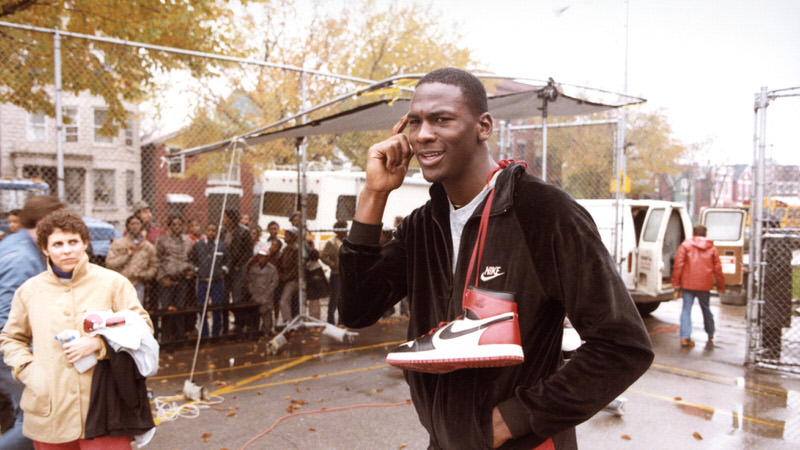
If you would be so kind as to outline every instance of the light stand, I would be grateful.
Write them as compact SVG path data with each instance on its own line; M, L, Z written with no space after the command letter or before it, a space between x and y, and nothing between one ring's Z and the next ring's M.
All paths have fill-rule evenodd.
M298 180L297 195L300 205L300 219L297 238L298 246L298 304L299 314L291 319L282 331L268 342L266 346L267 353L273 355L278 353L288 342L286 333L295 329L303 327L310 328L324 326L322 334L335 339L340 342L352 343L358 333L340 328L325 321L311 317L305 314L306 285L305 280L305 271L306 249L305 243L306 231L306 156L307 146L304 137L298 137L295 142L295 148L297 153L298 169ZM303 104L305 104L305 72L303 72L302 81Z

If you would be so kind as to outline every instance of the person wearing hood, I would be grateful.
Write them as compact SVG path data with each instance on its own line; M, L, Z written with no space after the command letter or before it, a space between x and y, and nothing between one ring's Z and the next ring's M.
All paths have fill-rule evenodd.
M706 239L707 228L701 224L693 227L693 237L686 239L680 246L676 254L671 283L677 292L681 292L683 303L680 322L680 342L682 347L694 347L694 342L691 338L692 329L691 311L696 297L703 313L704 328L708 336L708 345L713 345L713 339L715 328L713 315L709 307L710 290L716 284L717 293L724 293L725 286L719 254L712 240Z

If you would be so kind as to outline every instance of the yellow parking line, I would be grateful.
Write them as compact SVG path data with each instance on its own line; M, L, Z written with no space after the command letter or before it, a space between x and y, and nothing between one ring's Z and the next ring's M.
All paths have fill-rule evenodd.
M245 365L221 368L217 368L200 371L195 371L195 375L206 374L239 370L248 369L260 366L266 366L288 361L293 361L295 357L276 360L267 361ZM327 356L342 353L354 352L387 346L398 345L407 341L391 341L359 347L335 350L320 353L310 356L315 357ZM188 372L166 375L158 375L147 379L151 381L167 379L188 377Z
M340 375L389 366L385 364L364 368L355 369L334 373L277 382L260 385L241 387L259 379L268 377L274 374L290 368L312 359L342 353L346 353L399 344L406 341L389 341L387 342L352 348L336 350L294 358L290 358L254 364L195 372L195 374L212 373L236 370L247 369L261 365L267 365L286 362L279 366L220 389L208 395L214 396L254 389L261 387L336 375ZM148 380L188 377L188 373L180 373L170 375L152 377ZM183 396L161 397L165 401L175 401L183 399ZM164 421L156 417L154 419L157 426ZM189 401L183 405L194 405L199 403L195 401Z
M405 341L391 341L366 346L322 352L317 354L240 366L203 371L196 374L221 372L253 368L262 365L285 363L276 367L222 388L210 394L216 396L298 382L343 375L390 367L386 364L358 368L279 381L254 385L249 384L261 379L266 378L315 358L337 354L354 352L374 348L400 344ZM691 403L671 397L635 388L629 388L628 391L682 405L710 412L716 414L720 413L734 417L738 417L745 421L783 429L785 424L742 415L734 412ZM717 375L709 373L654 363L652 367L666 371L685 374L699 378L728 382L735 386L739 386L741 379ZM769 395L771 391L777 395L788 393L785 389L748 382L744 382L744 389L755 393ZM185 377L188 373L182 373L149 378L152 380Z
M280 366L252 377L250 377L211 393L211 395L223 395L232 392L237 388L263 378L271 376L273 374L295 366L305 362L315 357L314 355L307 355L296 359Z
M285 364L252 377L250 377L234 384L225 387L209 394L209 396L217 396L229 393L238 387L254 381L271 375L272 374L300 364L313 358L315 356L306 356L297 358ZM181 406L192 405L202 403L193 400L188 402ZM158 417L153 419L157 427L163 420ZM164 399L165 401L178 400L184 397L182 397Z
M765 420L739 414L731 411L718 409L688 402L671 397L635 388L629 388L628 391L637 393L642 395L667 401L673 403L690 407L710 412L715 414L719 413L731 416L732 417L739 417L744 421L746 421L783 429L785 425L782 423Z
M378 365L347 370L297 378L256 385L237 388L228 391L225 393L232 393L250 390L259 388L263 388L292 383L297 383L303 381L309 381L328 377L344 375L365 371L367 371L389 367L387 363Z
M693 370L653 363L651 367L657 368L668 371L686 374L699 378L729 382L736 386L741 386L750 392L770 395L765 392L761 392L758 390L774 392L773 393L786 395L788 392L786 389L748 382L741 383L742 378L735 378L717 375ZM747 389L748 388L752 388L757 390Z

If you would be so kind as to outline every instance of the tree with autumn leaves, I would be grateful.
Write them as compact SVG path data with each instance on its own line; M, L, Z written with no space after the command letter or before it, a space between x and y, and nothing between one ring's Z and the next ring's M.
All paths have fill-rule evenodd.
M444 23L430 5L363 0L336 12L322 2L244 1L244 13L234 13L224 2L205 0L114 2L86 2L14 0L0 2L0 20L45 28L205 52L253 58L273 63L373 80L406 73L423 73L440 66L476 67L470 50L461 46L457 27ZM278 121L302 111L299 72L240 64L74 38L61 41L63 90L70 92L89 92L104 99L109 108L107 131L113 134L127 119L125 105L160 96L164 75L178 71L190 75L196 100L188 125L169 143L183 149L220 141ZM17 30L5 27L0 32L0 101L53 116L53 34ZM550 129L548 147L549 179L579 197L608 197L614 141L614 126ZM652 192L653 174L678 170L678 159L686 150L673 139L664 113L631 113L628 136L628 176L634 180L632 197ZM337 151L357 166L361 164L369 144L382 139L387 132L366 132L308 138L309 160L330 160ZM246 150L240 162L261 169L295 163L294 143L283 139ZM311 74L306 77L306 106L319 104L363 85ZM203 176L224 171L224 154L202 155L204 164L193 164L187 175ZM352 107L365 99L347 100L320 113L329 114Z
M443 23L431 7L412 3L380 2L365 0L335 11L322 7L323 2L316 3L316 7L299 14L294 2L275 2L252 6L246 25L258 39L250 42L249 54L262 56L265 62L289 65L315 71L347 75L355 78L378 81L394 75L424 73L441 66L471 67L475 65L470 51L460 45L461 35ZM191 124L171 142L177 147L190 148L220 141L267 125L302 111L300 73L291 71L261 67L224 65L232 88L220 95L218 90L201 89L206 95L201 105L193 111ZM387 135L388 131L351 133L339 135L313 136L307 139L309 161L329 160L340 154L357 166L363 164L367 148ZM296 161L295 141L279 140L246 149L242 163L261 169L284 165L294 165ZM367 85L311 74L305 80L306 107L321 104L345 93ZM186 174L202 177L207 172L222 172L227 157L219 153L200 156L202 164L193 164ZM322 110L308 119L333 114L382 97L378 95L345 100ZM298 120L285 124L289 126L300 124Z
M0 20L25 25L74 33L120 39L197 51L234 55L239 52L232 14L224 3L214 0L174 0L167 2L156 0L119 1L5 0L0 3ZM208 76L213 61L78 38L63 38L61 42L62 88L65 92L87 92L103 98L109 109L105 131L113 135L127 118L125 103L137 103L154 94L157 73L179 69L186 70L196 77ZM31 112L44 112L54 118L55 110L53 97L54 71L54 34L3 27L0 33L0 102L13 104Z
M560 186L576 198L612 198L611 182L614 178L613 156L615 149L616 124L601 124L564 127L552 127L548 129L548 158L547 181ZM675 140L667 118L663 111L644 111L637 108L629 112L625 151L627 160L626 176L631 179L631 190L626 196L630 198L642 198L655 192L658 180L655 174L675 174L681 171L681 160L689 152L683 144ZM534 133L529 132L514 139L516 143L524 142L527 150L525 155L518 153L512 156L527 158L535 173L540 174L541 166L541 130ZM581 118L585 122L599 122L618 119L618 111L608 111ZM571 117L558 117L550 121L550 125L562 122L570 123L576 120Z

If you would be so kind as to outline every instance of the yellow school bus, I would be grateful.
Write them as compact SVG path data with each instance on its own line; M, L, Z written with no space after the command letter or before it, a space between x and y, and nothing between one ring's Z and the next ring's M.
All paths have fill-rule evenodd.
M768 197L764 199L764 205L763 216L767 221L777 225L782 228L800 228L800 198L795 197L777 196L772 197ZM748 214L747 225L749 228L750 219ZM745 202L744 206L749 207L749 202Z

